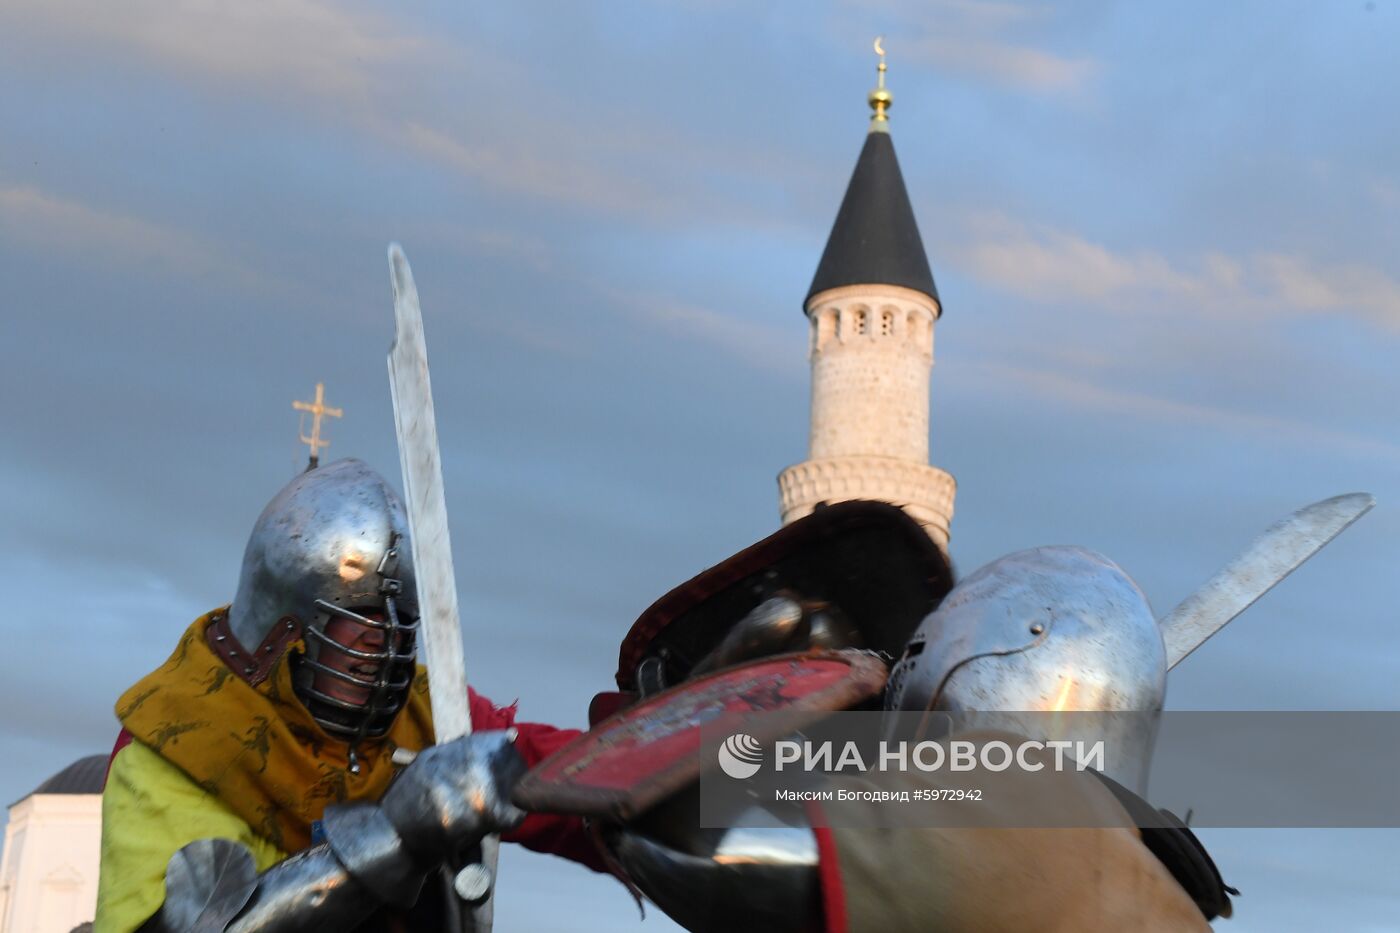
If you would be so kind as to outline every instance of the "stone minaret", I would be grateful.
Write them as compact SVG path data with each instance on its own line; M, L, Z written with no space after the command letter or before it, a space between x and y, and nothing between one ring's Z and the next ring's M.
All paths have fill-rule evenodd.
M929 390L935 327L942 310L889 134L888 111L892 98L884 86L885 64L881 55L879 86L869 95L874 117L805 302L811 337L812 396L809 458L779 474L781 519L785 525L810 513L818 504L855 499L875 499L898 504L920 522L938 546L947 551L956 485L951 475L929 464Z

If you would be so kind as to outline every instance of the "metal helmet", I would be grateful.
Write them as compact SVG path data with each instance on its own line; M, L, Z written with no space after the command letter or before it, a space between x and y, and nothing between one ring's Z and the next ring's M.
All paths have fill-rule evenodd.
M356 742L385 734L406 702L415 669L418 604L406 515L400 500L381 476L359 460L345 459L302 473L273 498L256 522L245 551L238 590L228 616L228 631L249 658L269 670L271 661L300 633L306 650L292 657L294 691L318 724L330 734L349 742L352 765ZM361 650L327 632L334 619L346 619L384 634L381 649ZM332 697L314 685L325 678L348 684L366 697L360 703Z
M1053 730L1056 734L1029 735L1039 740L1084 738L1083 729L1104 740L1109 754L1104 773L1143 794L1159 715L1164 702L1167 666L1163 640L1145 596L1121 568L1099 553L1078 547L1054 546L1016 552L984 566L954 587L937 610L925 618L892 671L886 697L886 710L901 712L993 713L1102 712L1122 715L1087 717L978 717L978 722L996 722L1024 732ZM907 727L892 716L887 719L887 733Z

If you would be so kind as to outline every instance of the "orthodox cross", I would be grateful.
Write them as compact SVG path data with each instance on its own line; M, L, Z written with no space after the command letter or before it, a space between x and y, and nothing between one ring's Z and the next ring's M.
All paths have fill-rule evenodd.
M293 409L312 413L312 425L310 437L304 433L304 414L299 427L299 441L310 446L308 470L318 467L320 449L329 446L330 442L321 438L322 416L340 418L343 414L342 409L327 407L324 402L324 385L317 382L314 402L293 401Z

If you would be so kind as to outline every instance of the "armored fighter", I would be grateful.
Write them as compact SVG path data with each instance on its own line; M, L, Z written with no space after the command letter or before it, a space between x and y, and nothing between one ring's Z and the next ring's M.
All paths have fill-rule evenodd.
M1370 497L1358 494L1311 505L1273 527L1239 558L1159 622L1133 579L1105 556L1078 547L1045 547L1007 555L952 586L947 561L905 512L882 503L850 502L822 508L670 592L640 617L620 649L619 692L595 699L595 714L614 714L531 771L516 789L516 802L593 815L627 878L679 923L694 932L745 929L816 931L1208 930L1209 921L1232 914L1231 893L1209 855L1184 823L1145 801L1145 778L1168 669L1369 508ZM631 784L617 776L627 768L612 753L632 739L675 749L724 703L727 711L867 709L882 705L887 730L931 712L1003 711L1006 721L1032 731L1045 723L1034 711L1069 710L1130 714L1104 719L1123 728L1111 744L1125 751L1102 768L1053 777L1057 801L1092 817L1075 828L1042 828L1031 796L1022 814L988 803L969 824L945 828L830 828L811 811L789 811L783 828L700 829L695 775L704 767L657 767L653 756L636 764ZM804 686L827 682L838 658L860 672L844 691ZM897 777L897 791L940 786L938 776L914 771ZM887 681L881 657L894 662Z
M116 705L122 728L104 794L101 874L95 930L100 933L216 931L467 930L470 912L452 888L452 872L469 862L482 838L491 833L603 869L579 819L523 814L509 803L509 790L521 772L575 735L543 725L513 724L514 712L471 694L473 735L435 746L427 677L416 661L418 613L414 568L403 506L383 478L358 460L342 460L301 474L271 500L250 535L234 601L197 619L182 636L168 661L128 690Z

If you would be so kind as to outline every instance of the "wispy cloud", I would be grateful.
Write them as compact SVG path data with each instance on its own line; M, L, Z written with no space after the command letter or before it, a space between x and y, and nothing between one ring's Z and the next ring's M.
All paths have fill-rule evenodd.
M1392 330L1400 330L1400 283L1383 271L1360 263L1317 264L1299 256L1264 254L1252 258L1251 268L1264 293L1264 301L1307 311L1334 311L1358 313Z
M106 210L50 194L33 187L0 187L0 239L12 244L78 254L90 258L157 262L199 273L213 271L232 272L240 276L252 277L252 273L230 257L186 231L165 226L131 215Z
M1033 298L1066 296L1106 303L1119 299L1129 290L1177 292L1191 289L1192 279L1174 269L1162 256L1147 252L1124 254L1070 232L1046 226L1033 227L1000 214L976 214L969 219L970 239L958 247L966 268L985 281ZM1222 266L1218 272L1228 278L1236 271Z
M813 170L799 159L777 161L659 118L639 128L634 106L625 96L583 99L556 91L548 74L502 52L500 45L478 35L422 34L398 19L320 0L266 0L252 4L223 4L208 0L136 0L118 5L91 0L52 4L37 0L0 4L0 34L31 35L40 45L134 62L208 89L229 90L346 130L358 138L485 187L540 201L672 226L706 216L730 224L778 226L785 222L728 191L729 183L766 175L776 183ZM511 88L511 94L482 94L484 88ZM509 132L482 131L484 127L509 127ZM696 177L716 180L697 187ZM463 97L448 90L473 89Z
M598 209L613 213L630 213L653 216L680 216L685 208L676 198L654 189L643 179L595 167L579 157L579 147L564 145L553 147L525 146L512 147L498 139L466 142L442 130L417 123L409 123L402 128L403 139L420 154L466 177L487 183L494 187L542 199ZM561 158L549 153L563 153Z
M427 54L434 44L428 39L404 34L391 20L317 0L265 0L255 3L223 3L216 0L130 0L124 3L88 2L49 3L44 0L12 0L0 7L0 19L12 31L43 31L103 48L131 49L156 65L172 67L187 75L251 82L284 92L326 95L362 95L370 88L376 68Z
M1036 396L1055 399L1072 407L1141 419L1198 426L1209 425L1237 432L1246 432L1309 447L1321 446L1327 449L1348 452L1360 458L1400 462L1400 445L1364 435L1333 429L1297 419L1237 410L1226 406L1204 405L1114 387L1050 370L998 362L965 363L956 371L965 373L980 386L1002 389L1016 384Z
M985 78L1006 86L1049 92L1074 90L1084 86L1097 70L1096 62L1086 57L1064 57L1042 49L985 38L927 37L913 41L911 53L933 68L944 68L976 77Z
M698 305L660 296L613 292L610 296L614 307L630 319L672 335L702 342L716 348L737 361L752 368L796 378L803 375L803 359L793 351L792 334L788 331L756 323L753 315L731 315Z
M1111 309L1170 301L1217 311L1256 313L1285 311L1352 313L1390 330L1400 330L1400 283L1384 270L1358 263L1321 263L1304 256L1261 252L1238 258L1212 251L1182 263L1152 250L1116 250L1064 229L1023 223L999 214L982 214L971 217L967 241L949 244L969 271L986 283L1034 299L1071 298Z
M1037 92L1072 92L1085 86L1098 71L1098 63L1089 56L1060 54L1036 43L1027 34L1054 14L1048 7L1001 0L851 0L845 5L869 20L872 14L899 27L899 36L889 41L903 60L916 60L931 69L947 71L989 81L1002 86Z

